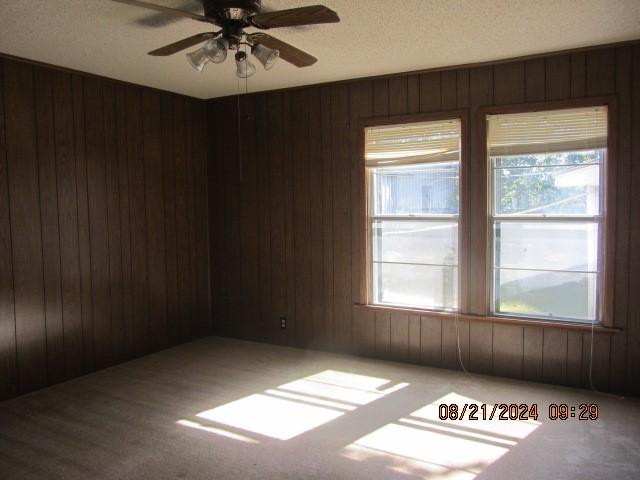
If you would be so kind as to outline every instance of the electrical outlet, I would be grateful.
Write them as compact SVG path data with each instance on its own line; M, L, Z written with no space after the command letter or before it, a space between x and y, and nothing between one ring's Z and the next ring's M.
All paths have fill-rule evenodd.
M286 329L287 327L287 323L286 325L287 320L286 317L280 317L280 323L281 329Z

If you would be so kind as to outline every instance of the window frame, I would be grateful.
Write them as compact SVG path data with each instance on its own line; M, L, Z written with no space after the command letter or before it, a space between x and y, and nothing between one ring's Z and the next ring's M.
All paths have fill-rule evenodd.
M467 321L485 321L493 323L534 326L582 331L592 329L598 332L610 334L617 331L613 319L613 295L615 260L616 191L617 165L617 99L614 95L563 100L500 105L482 105L462 109L424 113L366 117L357 120L359 139L358 151L359 157L357 177L359 205L354 210L357 231L360 238L354 251L360 269L353 273L359 275L359 286L355 293L354 306L365 306L372 311L394 312L411 315L429 314L437 318L453 318L453 314L446 311L373 304L371 284L371 237L368 198L369 187L365 164L365 128L371 126L459 118L461 122L461 147L459 237L458 317ZM599 106L607 106L608 139L604 172L603 235L602 275L601 323L593 325L560 320L550 320L536 317L494 316L489 312L491 299L487 282L491 280L489 231L488 176L490 172L486 136L486 115L491 114L531 112L557 109ZM477 180L471 183L471 171Z
M600 174L601 182L601 207L598 238L602 242L598 251L598 276L597 280L599 299L596 318L594 325L605 327L613 325L613 286L615 249L615 208L616 186L617 105L615 96L605 96L561 101L486 107L478 109L478 118L479 154L486 172L483 193L485 200L485 230L486 248L484 252L485 265L484 294L486 311L484 315L512 319L516 323L520 320L534 320L561 326L574 325L591 325L591 322L582 322L563 319L554 319L532 315L509 313L501 313L493 311L493 257L494 253L493 230L494 219L492 207L493 203L491 187L493 183L493 171L488 149L487 115L542 112L553 110L602 106L607 107L607 145Z
M465 311L466 305L466 291L463 290L467 282L462 280L466 278L467 244L466 204L468 197L467 189L468 167L467 155L468 147L468 111L464 109L447 111L367 118L361 121L359 126L360 138L360 168L364 178L362 195L363 201L362 216L363 222L362 229L365 241L365 252L361 277L363 279L361 295L365 304L378 308L401 309L409 308L427 312L436 312L440 313L448 311L443 309L423 307L408 307L400 305L374 303L373 292L373 241L372 220L373 222L370 176L369 170L365 162L366 145L365 140L365 132L368 127L436 121L460 120L460 127L459 208L457 217L458 229L458 272L457 299L458 311Z

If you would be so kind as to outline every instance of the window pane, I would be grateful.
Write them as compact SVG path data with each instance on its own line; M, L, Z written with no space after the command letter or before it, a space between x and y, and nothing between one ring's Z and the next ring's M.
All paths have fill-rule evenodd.
M585 150L583 151L524 155L501 156L495 156L495 165L497 168L510 167L532 167L550 165L550 164L572 166L596 163L600 163L603 150Z
M417 307L442 309L447 308L456 308L457 300L458 268L453 266L439 266L390 264L373 262L373 290L376 303L382 303Z
M520 270L506 270L494 269L496 290L495 295L495 308L498 313L507 313L581 321L593 321L596 317L596 295L597 289L596 273L568 273Z
M536 156L543 159L544 163L533 167L515 166L519 163L523 165L532 163L530 157L509 157L513 166L495 167L494 172L495 211L497 215L515 214L520 215L560 215L573 214L596 215L600 213L600 164L565 165L564 154L551 154L547 156ZM496 158L496 164L504 164L505 157Z
M506 222L495 222L494 230L495 240L494 266L498 267L559 270L584 271L597 272L598 232L598 224L591 222L524 222L508 221Z
M372 168L374 215L429 215L442 214L453 215L458 214L459 190L459 161L450 162L434 163L401 167Z
M373 220L373 249L372 253L374 261L387 261L452 265L457 264L458 226L456 222L431 220L412 221L390 220Z

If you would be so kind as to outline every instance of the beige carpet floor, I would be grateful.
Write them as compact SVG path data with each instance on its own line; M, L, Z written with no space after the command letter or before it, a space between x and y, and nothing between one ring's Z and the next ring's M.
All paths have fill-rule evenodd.
M367 359L210 337L30 394L0 404L0 479L386 479L430 478L447 479L640 479L640 400L619 399L592 392ZM482 420L499 404L537 404L538 420L520 418L520 407L511 408L513 419L497 420L502 408L496 407L493 420ZM567 404L567 420L550 420L549 404ZM441 420L438 415L454 411L448 406L456 404L460 415L467 404L463 420ZM598 404L589 413L598 419L579 421L580 404ZM552 408L551 416L564 414L563 407ZM478 421L468 419L476 404Z

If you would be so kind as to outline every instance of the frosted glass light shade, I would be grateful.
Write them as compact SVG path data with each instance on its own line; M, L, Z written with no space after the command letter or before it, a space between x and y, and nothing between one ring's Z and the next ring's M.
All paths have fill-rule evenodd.
M227 40L223 38L209 40L204 47L206 55L210 62L217 63L221 63L225 61L227 56L227 52L228 44Z
M187 59L190 64L197 72L201 72L204 68L206 64L210 61L207 55L204 46L194 51L186 54Z
M259 44L252 47L252 53L260 62L266 70L270 70L275 64L279 58L280 53L279 50L273 49L265 46L261 44Z
M254 65L249 61L245 52L238 52L235 56L236 63L237 67L236 74L239 78L247 78L251 76L255 73L256 69Z

